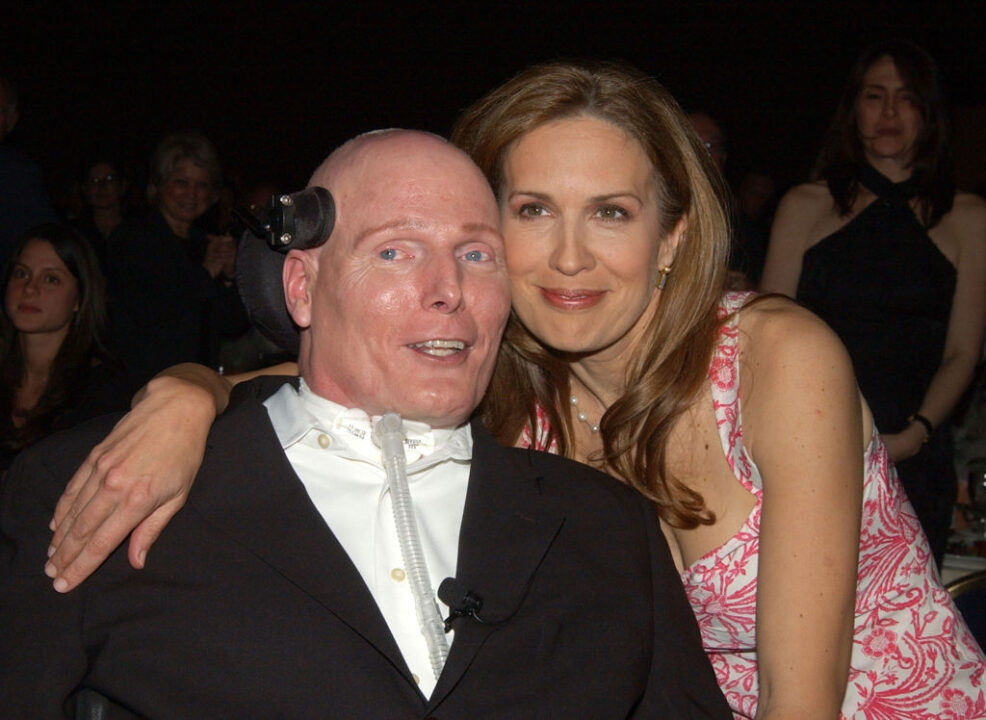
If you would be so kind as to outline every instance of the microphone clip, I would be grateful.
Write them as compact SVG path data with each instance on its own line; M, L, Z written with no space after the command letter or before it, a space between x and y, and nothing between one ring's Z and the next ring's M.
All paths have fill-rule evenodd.
M437 595L449 608L449 615L444 621L444 633L450 632L454 621L462 617L470 617L481 624L485 624L484 620L480 618L478 614L484 604L482 598L473 592L463 588L461 583L452 578L447 578L440 584Z

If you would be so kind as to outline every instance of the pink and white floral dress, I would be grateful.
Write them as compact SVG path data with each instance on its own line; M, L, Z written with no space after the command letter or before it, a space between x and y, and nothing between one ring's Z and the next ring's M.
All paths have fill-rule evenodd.
M850 676L840 718L873 720L986 718L983 684L986 673L986 660L939 580L925 537L893 469L889 467L886 451L875 429L865 455L862 522ZM739 396L739 336L735 314L723 325L709 372L715 414L723 451L739 482L757 499L743 527L726 543L693 563L681 576L701 630L703 644L736 718L754 718L757 709L758 685L755 619L762 485L758 469L743 445L741 406ZM741 307L750 294L730 293L724 300L721 311L723 318Z
M864 456L865 473L853 645L849 680L840 718L856 720L952 720L986 718L983 684L986 679L986 660L940 581L926 540L875 429ZM755 496L755 505L742 528L726 543L693 563L681 576L700 628L703 643L723 692L737 719L755 717L759 692L756 644L756 602L762 483L758 469L743 444L739 380L739 336L735 314L722 327L709 372L715 414L723 451L739 482ZM522 443L540 450L556 451L556 445L547 446L547 416L539 411L537 433L524 432ZM728 293L719 311L723 319L742 307L751 293Z

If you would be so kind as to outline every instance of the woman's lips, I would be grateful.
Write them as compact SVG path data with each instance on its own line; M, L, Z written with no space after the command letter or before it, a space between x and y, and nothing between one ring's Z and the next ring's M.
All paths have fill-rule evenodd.
M36 306L25 304L17 304L16 308L18 311L28 313L41 313L41 308Z
M547 288L541 287L540 291L542 296L549 305L564 310L581 310L596 306L603 298L606 292L580 289L569 289Z

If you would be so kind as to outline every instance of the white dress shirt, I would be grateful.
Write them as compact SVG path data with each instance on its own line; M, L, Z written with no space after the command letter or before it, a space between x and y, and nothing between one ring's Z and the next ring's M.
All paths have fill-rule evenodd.
M436 684L424 635L419 627L411 587L404 571L386 475L381 462L380 449L371 441L371 419L362 410L345 408L313 393L302 380L299 389L286 384L264 403L282 447L308 495L357 568L377 604L424 696L429 697ZM468 425L452 430L431 430L427 425L404 420L407 474L418 529L433 591L445 577L455 576L459 533L467 489L473 441ZM438 600L443 618L449 609Z

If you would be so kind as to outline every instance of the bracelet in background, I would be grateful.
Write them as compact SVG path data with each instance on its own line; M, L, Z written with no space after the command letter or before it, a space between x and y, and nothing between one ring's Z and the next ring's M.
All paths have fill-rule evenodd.
M924 416L918 413L915 413L908 418L908 423L917 422L925 429L925 436L924 443L927 443L934 431L934 428L930 420L929 420Z

